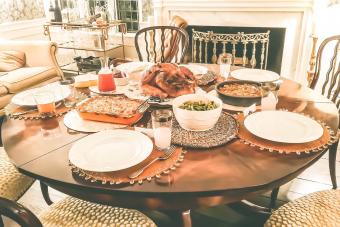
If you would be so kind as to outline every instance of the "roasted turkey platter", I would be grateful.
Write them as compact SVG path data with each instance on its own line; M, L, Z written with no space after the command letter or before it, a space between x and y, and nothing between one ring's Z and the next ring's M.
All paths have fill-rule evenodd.
M169 63L157 63L149 68L145 73L142 79L141 84L141 89L145 95L154 96L161 98L161 99L169 97L172 98L177 97L182 95L195 93L196 80L192 72L187 68L183 66L178 66L177 64Z

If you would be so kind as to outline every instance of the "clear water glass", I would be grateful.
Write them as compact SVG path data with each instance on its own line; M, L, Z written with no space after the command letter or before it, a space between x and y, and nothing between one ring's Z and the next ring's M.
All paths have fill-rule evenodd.
M220 62L219 60L220 68L220 72L221 76L227 79L230 73L231 66L232 62L232 55L227 53L224 53L219 56Z
M154 110L151 115L152 120L152 124L155 144L158 149L161 150L165 151L170 148L171 144L171 140L172 122L172 118L173 118L171 110L163 109L159 110Z
M266 83L261 83L261 91L262 95L261 102L261 110L274 110L276 109L276 105L278 101L278 96L279 84L275 82L264 82Z
M33 94L34 99L37 105L37 109L38 109L40 115L52 115L54 114L56 109L55 104L55 98L53 93L52 92L45 90L47 91L39 91Z
M70 96L64 99L63 102L65 107L70 108L74 107L75 106L77 102L76 95L76 90L74 87L74 82L75 82L74 78L65 78L65 79L60 81L60 91L64 97L66 95L62 93L66 92L69 88L70 90Z

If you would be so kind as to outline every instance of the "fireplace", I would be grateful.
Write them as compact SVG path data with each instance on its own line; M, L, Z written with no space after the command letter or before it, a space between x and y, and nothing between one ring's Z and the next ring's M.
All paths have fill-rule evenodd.
M266 67L275 71L280 71L280 75L303 83L307 82L307 76L308 63L311 51L312 41L310 37L312 33L313 22L312 18L313 0L291 0L287 1L253 0L199 0L153 0L155 25L166 25L173 15L177 15L183 17L192 26L216 27L250 29L258 28L271 29L271 35L270 39L276 41L271 41L271 45L270 50L273 50L270 57L270 67ZM283 50L279 53L274 52L277 42L283 38L284 40ZM277 38L275 34L275 30L281 30L280 33L284 33L283 37Z
M264 33L270 30L269 39L267 65L266 69L280 73L281 69L285 37L285 28L263 27L245 27L223 26L209 26L195 25L191 25L187 27L187 31L189 35L189 55L191 55L193 46L192 45L192 28L196 31L206 32L211 31L215 33L230 34L237 34L238 32L242 32L246 34L253 33ZM212 63L213 49L213 43L209 42L207 48L207 63ZM236 57L242 57L243 53L243 45L236 45ZM259 42L256 46L256 59L260 59L261 51L261 45ZM251 59L252 55L252 46L250 42L247 49L247 59ZM220 42L216 47L216 51L217 55L223 52L223 46ZM232 46L229 42L226 48L226 52L232 53ZM257 61L256 68L260 68L260 61ZM188 58L193 62L192 56ZM204 53L204 47L203 50Z

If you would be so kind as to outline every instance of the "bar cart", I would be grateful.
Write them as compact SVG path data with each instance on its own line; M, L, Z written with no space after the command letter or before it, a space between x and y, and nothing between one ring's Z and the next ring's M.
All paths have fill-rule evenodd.
M73 50L76 57L77 55L77 51L88 52L102 59L107 59L111 53L117 49L121 48L121 55L125 60L124 39L124 35L126 32L126 24L119 21L115 21L98 26L98 25L75 23L61 23L49 22L44 25L44 35L48 36L49 40L52 41L57 42L60 49ZM75 73L79 74L82 73L81 67L86 67L86 63L80 67L80 63L73 58L59 63L64 72ZM97 65L94 65L92 71L95 71ZM90 70L91 72L91 64L87 64ZM120 35L120 41L117 39ZM114 36L116 39L112 39ZM99 64L99 69L100 67L100 61Z

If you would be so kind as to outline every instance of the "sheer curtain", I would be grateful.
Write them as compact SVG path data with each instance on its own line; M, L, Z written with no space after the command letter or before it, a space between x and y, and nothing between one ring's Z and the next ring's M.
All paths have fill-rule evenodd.
M0 0L0 24L2 23L9 22L34 19L46 17L45 16L43 0Z

